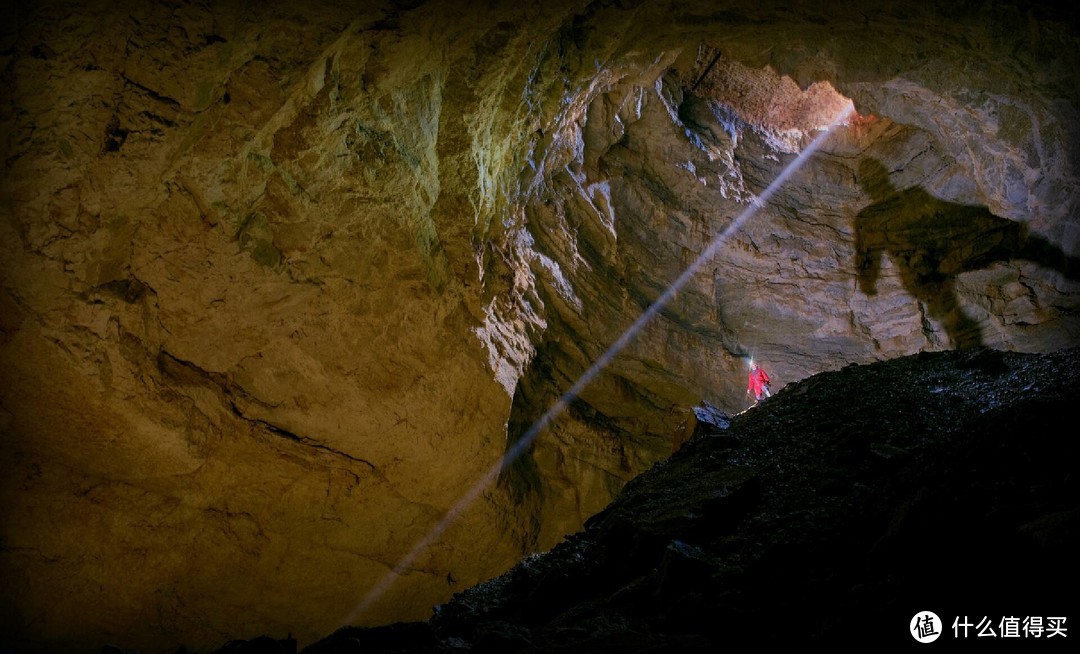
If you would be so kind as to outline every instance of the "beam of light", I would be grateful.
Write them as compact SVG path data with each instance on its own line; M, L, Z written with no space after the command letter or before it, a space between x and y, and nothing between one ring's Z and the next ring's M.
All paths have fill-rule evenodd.
M721 231L689 266L591 366L566 393L559 398L504 454L497 463L489 468L481 477L448 511L444 518L429 531L369 592L342 622L343 627L354 623L392 586L396 579L404 575L422 552L442 535L504 470L527 450L540 433L552 423L594 379L672 299L704 263L711 259L728 238L756 213L821 146L836 126L846 121L854 110L849 108L831 123L783 169L770 185Z

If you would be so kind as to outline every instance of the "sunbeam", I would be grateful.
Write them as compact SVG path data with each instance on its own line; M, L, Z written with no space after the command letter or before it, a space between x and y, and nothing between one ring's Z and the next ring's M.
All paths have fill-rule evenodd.
M792 174L802 167L827 139L837 126L846 123L855 111L850 106L838 116L795 157L757 198L752 201L737 217L718 233L701 253L600 357L581 376L505 453L498 463L490 467L472 487L455 502L444 517L376 584L353 610L342 620L342 627L354 624L409 568L419 555L437 539L497 478L499 473L524 453L543 430L547 428L619 353L624 350L650 320L655 317L704 264L712 258L727 239L764 206L777 190L785 184Z

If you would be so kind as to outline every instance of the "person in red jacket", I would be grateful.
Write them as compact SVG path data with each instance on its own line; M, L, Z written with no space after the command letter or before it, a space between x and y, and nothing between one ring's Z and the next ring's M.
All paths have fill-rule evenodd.
M753 398L755 405L758 401L771 396L769 385L770 380L768 374L755 362L752 359L750 363L751 370L749 374L747 394Z

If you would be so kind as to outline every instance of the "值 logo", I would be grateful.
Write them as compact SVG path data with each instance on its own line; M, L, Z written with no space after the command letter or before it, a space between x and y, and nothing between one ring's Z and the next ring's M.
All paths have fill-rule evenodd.
M942 631L942 623L939 617L935 613L928 611L922 611L914 615L910 623L910 632L915 639L921 643L927 643L932 642L940 636Z

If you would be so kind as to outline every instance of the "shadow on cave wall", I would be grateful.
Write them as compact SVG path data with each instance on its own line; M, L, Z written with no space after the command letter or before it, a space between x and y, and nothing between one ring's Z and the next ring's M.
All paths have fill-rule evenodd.
M537 551L545 491L542 474L534 456L534 446L531 445L517 456L504 461L498 477L498 485L507 495L518 518L517 524L511 525L511 531L516 531L524 555ZM557 364L554 360L553 345L548 342L538 346L537 351L517 385L507 425L507 438L504 456L508 456L520 439L524 438L534 423L543 413L542 405L546 401L554 401L544 385L562 376L557 374Z
M508 421L503 464L497 480L498 487L505 495L512 513L504 527L513 539L517 539L523 555L532 554L549 545L541 543L545 520L558 503L558 481L553 482L552 474L561 475L563 460L606 461L614 472L607 478L607 490L613 498L632 471L627 451L638 449L652 452L656 442L629 432L615 420L580 397L561 394L576 382L567 372L578 374L582 362L555 341L545 341L537 346L536 353L517 385ZM591 437L586 444L574 438L555 444L547 454L556 456L555 464L549 459L545 465L537 459L536 442L539 438L559 438L553 433L567 428L574 433L570 423L584 425ZM552 421L537 434L529 436L543 416L555 409ZM628 402L646 402L627 387ZM519 452L519 442L526 437L535 439Z
M953 348L958 349L983 345L983 334L978 322L962 310L955 288L956 277L961 273L986 268L997 262L1027 260L1063 273L1070 279L1076 279L1080 270L1077 258L1067 256L1061 248L1038 236L1029 234L1026 225L996 216L984 207L945 202L934 197L921 188L898 190L891 185L886 168L877 160L866 158L860 162L858 176L860 186L874 201L855 217L856 268L859 288L868 295L876 295L882 256L886 253L897 267L904 288L926 307L928 314L944 326Z

